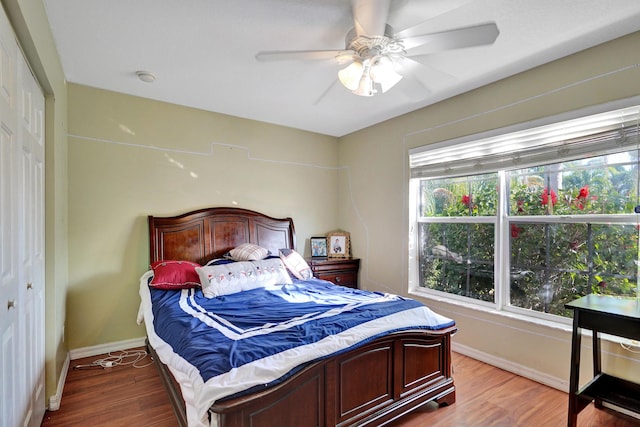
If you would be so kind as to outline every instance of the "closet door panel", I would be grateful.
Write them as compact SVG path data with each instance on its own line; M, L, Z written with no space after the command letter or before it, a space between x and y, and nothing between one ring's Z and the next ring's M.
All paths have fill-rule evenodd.
M43 112L44 102L41 92L24 59L20 55L18 59L19 103L19 137L21 142L22 194L20 203L22 213L19 217L19 229L24 233L19 240L20 266L19 296L23 302L20 335L23 339L21 348L24 355L25 364L23 380L25 397L22 426L35 427L39 426L43 416L45 407L44 396L44 278L44 175Z
M13 427L19 424L21 417L20 409L15 403L15 396L20 396L20 373L24 370L18 353L19 345L19 324L20 314L18 258L18 247L19 231L17 225L19 182L20 173L18 159L19 150L17 132L16 67L17 47L7 19L0 7L0 184L0 339L0 415L0 427Z

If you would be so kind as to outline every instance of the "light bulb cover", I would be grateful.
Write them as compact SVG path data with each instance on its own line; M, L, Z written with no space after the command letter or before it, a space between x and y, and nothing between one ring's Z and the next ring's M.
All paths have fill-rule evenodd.
M363 67L362 63L358 61L355 61L343 69L338 72L338 77L341 83L348 89L353 91L357 89L363 73Z
M374 86L374 82L371 77L370 72L370 67L369 63L366 63L360 80L357 88L351 92L355 94L361 96L373 96L376 92Z
M372 60L372 62L370 74L373 81L381 85L382 91L384 93L397 84L402 79L402 75L398 74L395 70L395 65L392 59L387 56L378 56Z

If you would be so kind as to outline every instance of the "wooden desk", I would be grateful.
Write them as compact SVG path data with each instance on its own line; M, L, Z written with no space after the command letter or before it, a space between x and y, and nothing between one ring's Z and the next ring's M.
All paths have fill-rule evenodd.
M604 401L629 411L640 413L640 385L602 372L600 356L600 340L599 333L604 333L636 340L640 340L640 300L636 298L626 298L591 294L566 304L566 308L574 309L573 324L568 418L568 427L576 426L578 413L593 401L596 408L601 408ZM580 364L581 338L581 329L590 329L593 333L593 362L594 378L578 391Z

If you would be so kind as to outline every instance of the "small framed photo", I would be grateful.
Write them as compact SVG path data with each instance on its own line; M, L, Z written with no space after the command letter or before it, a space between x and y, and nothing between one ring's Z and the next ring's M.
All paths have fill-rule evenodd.
M347 232L332 232L327 235L327 243L328 257L349 257L350 253L350 234Z
M313 257L327 257L327 241L326 237L310 237L311 255Z

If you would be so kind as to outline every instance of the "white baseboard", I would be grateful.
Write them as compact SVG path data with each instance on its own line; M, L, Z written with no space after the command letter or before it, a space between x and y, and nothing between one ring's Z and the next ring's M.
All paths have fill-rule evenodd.
M142 338L137 338L92 346L79 348L70 350L70 359L74 360L86 357L90 357L98 355L107 354L111 352L126 350L137 347L145 346L145 341L146 337L140 337Z
M63 364L61 373L57 387L56 394L48 398L48 402L47 409L54 412L60 408L64 386L70 365L70 361L72 360L104 354L111 352L132 349L130 348L140 347L145 345L145 337L144 337L87 347L70 350Z
M491 365L548 386L561 391L568 393L569 389L569 385L568 381L555 377L520 364L485 353L464 345L452 341L452 350L456 352ZM455 371L454 376L455 379Z
M61 374L57 386L56 394L48 398L48 402L47 409L51 411L57 411L60 407L63 391L64 386L68 372L71 358L68 352L66 358L63 364Z

